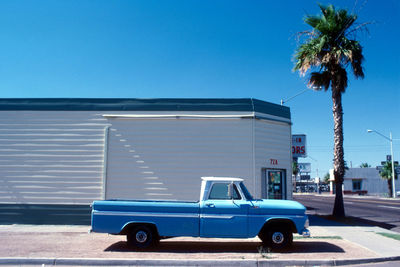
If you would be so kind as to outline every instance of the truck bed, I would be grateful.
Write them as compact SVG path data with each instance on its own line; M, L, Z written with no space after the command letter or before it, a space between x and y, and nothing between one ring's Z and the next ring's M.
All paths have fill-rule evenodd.
M199 220L200 206L199 202L171 201L126 200L105 200L103 201L94 201L92 209L92 227L94 232L102 232L115 234L119 234L123 230L124 226L132 222L139 223L146 223L150 221L155 223L159 226L158 230L160 235L167 236L178 236L184 233L187 235L198 236L199 232Z

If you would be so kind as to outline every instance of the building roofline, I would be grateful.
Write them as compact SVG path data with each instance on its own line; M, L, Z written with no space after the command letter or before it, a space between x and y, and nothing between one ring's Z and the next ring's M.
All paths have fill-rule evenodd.
M256 99L250 98L155 98L151 99L129 98L0 98L0 111L71 111L175 111L225 111L248 112L256 112L289 119L291 118L290 109L287 107Z

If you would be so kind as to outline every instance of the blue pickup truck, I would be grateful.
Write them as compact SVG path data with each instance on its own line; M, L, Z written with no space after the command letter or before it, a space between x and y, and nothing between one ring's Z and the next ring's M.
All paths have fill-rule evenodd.
M160 239L183 236L214 238L251 238L257 236L269 247L277 249L289 246L293 240L293 232L309 237L308 224L308 218L305 212L305 207L298 202L286 200L276 200L254 199L248 191L241 178L230 178L202 177L200 201L194 202L171 201L115 200L94 201L92 205L92 212L91 231L95 232L122 235L126 235L128 243L137 248L146 248L157 244Z

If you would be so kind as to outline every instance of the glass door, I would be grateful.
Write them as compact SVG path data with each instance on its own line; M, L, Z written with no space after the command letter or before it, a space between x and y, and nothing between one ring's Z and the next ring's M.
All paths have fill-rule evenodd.
M283 199L284 197L284 187L285 171L283 170L277 170L267 169L266 172L266 177L267 193L268 199Z

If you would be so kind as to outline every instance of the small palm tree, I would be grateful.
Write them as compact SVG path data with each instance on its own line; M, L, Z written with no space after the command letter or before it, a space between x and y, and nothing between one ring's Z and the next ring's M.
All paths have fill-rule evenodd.
M292 173L296 178L300 170L299 169L298 163L295 161L293 161L292 164Z
M295 65L294 70L299 71L302 76L312 69L316 71L311 72L308 85L316 90L327 90L331 87L333 106L334 130L334 175L336 190L335 202L332 215L336 217L345 217L342 187L345 170L343 143L343 119L342 96L348 84L348 78L346 69L350 66L356 78L363 78L364 74L362 66L363 59L362 48L359 42L351 38L354 34L360 28L354 25L357 16L349 13L343 9L336 10L332 5L326 6L320 5L321 15L317 16L306 16L304 21L313 28L311 31L306 31L300 34L308 36L305 42L298 47L295 56Z
M300 172L299 168L298 163L297 161L293 161L292 164L292 175L294 176L293 187L297 192L297 187L296 183L297 183L296 179L299 172Z
M382 170L380 171L380 175L383 179L387 180L389 195L390 196L394 195L393 194L392 181L392 163L391 161L387 161L383 166ZM395 179L399 178L398 177L398 176L395 172ZM395 161L395 167L398 166Z
M369 168L372 166L370 165L369 164L365 162L366 163L361 163L360 168Z
M329 172L325 174L324 178L323 178L325 183L329 183L330 177L330 176Z

